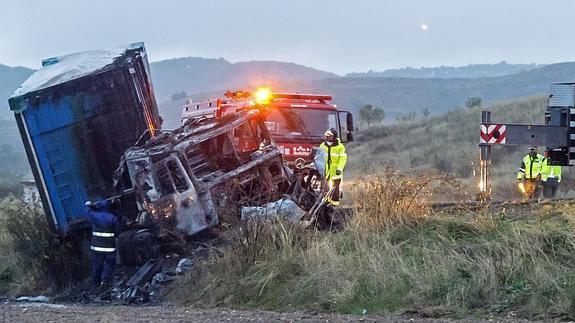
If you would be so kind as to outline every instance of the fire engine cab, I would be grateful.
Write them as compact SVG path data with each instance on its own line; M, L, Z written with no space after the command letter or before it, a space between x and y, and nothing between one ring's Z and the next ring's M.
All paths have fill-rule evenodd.
M327 129L334 128L338 131L340 137L343 142L353 141L353 117L351 112L339 110L335 104L330 103L332 97L328 95L285 93L272 93L268 88L259 88L253 94L244 91L226 92L225 99L218 99L195 103L188 99L183 108L182 119L184 123L191 118L208 117L219 118L242 109L253 108L265 110L265 124L275 142L278 146L289 166L299 170L312 160L312 151L314 147L318 147L324 139L324 133Z

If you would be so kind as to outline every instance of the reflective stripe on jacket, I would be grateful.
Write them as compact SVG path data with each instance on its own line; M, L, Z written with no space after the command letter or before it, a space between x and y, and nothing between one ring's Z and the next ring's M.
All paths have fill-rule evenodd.
M534 179L538 177L541 173L541 168L544 157L538 153L534 159L528 154L523 158L522 163L517 175L517 179L524 179L522 178L530 179Z
M333 145L329 145L324 141L320 146L326 153L326 166L325 175L327 180L342 179L344 170L347 160L347 156L344 145L341 143L340 139L337 139L337 144ZM337 170L341 171L340 172L340 176L336 174Z
M118 232L118 219L111 213L104 211L91 211L86 213L91 225L92 234L91 243L91 250L101 253L111 253L116 251L116 235Z
M542 163L541 170L541 178L544 182L545 181L549 178L557 178L559 183L561 180L561 170L562 172L561 166L557 166L551 165L548 164L548 158L545 158Z

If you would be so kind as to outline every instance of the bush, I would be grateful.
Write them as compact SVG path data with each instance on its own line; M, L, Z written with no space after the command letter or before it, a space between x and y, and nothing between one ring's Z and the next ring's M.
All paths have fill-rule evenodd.
M430 214L431 210L430 201L430 195L432 191L431 183L436 180L443 180L445 176L434 174L425 174L418 177L403 175L389 168L380 175L362 177L352 183L351 195L356 213L351 226L380 230L398 224L412 223Z
M12 293L47 291L59 290L68 286L72 283L86 278L89 268L89 262L87 258L87 253L83 253L80 240L67 239L63 240L52 231L46 217L39 207L28 205L18 200L13 200L8 203L4 203L0 209L0 226L1 230L0 249L0 256L4 264L4 283L9 285Z

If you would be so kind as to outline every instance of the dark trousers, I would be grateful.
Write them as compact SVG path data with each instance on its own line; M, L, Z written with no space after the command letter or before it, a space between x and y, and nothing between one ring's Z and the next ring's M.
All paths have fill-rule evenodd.
M557 178L549 178L545 181L542 181L543 191L543 197L546 198L554 198L556 195L559 186L559 182Z
M116 256L115 252L108 253L92 252L92 283L97 286L101 283L112 283L113 273L115 268L116 262Z

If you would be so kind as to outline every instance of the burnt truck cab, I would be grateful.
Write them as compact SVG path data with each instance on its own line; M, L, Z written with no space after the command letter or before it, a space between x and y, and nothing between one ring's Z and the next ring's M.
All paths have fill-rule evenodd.
M181 236L190 236L216 225L219 221L219 213L227 211L242 203L264 203L275 197L279 196L287 181L286 170L283 166L282 156L277 147L267 144L271 142L270 134L264 122L262 113L256 109L242 111L219 118L190 119L180 128L174 131L163 133L141 145L137 145L125 151L116 179L123 187L123 193L135 195L139 212L135 221L144 226L152 225Z
M335 104L330 103L332 97L328 95L279 93L270 93L267 99L265 95L259 95L261 102L257 102L259 92L255 92L256 102L267 108L266 125L289 166L298 169L313 161L312 152L313 148L318 147L325 138L324 134L327 129L336 128L343 143L353 141L353 117L351 112L339 110ZM342 121L341 115L345 115L345 125Z

